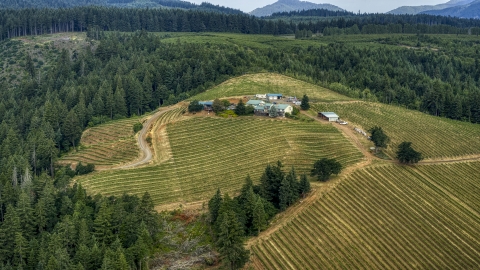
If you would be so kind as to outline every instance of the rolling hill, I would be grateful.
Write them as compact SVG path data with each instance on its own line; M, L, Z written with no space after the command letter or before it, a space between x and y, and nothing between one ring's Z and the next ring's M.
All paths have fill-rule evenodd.
M154 148L156 157L154 162L148 166L134 169L98 172L76 179L91 192L109 195L120 195L126 192L140 195L148 190L157 205L194 203L206 201L217 188L221 188L223 192L236 193L241 187L248 173L256 183L266 165L281 160L286 168L295 167L298 173L308 173L313 163L323 157L335 157L345 166L350 166L362 160L362 155L345 136L332 125L325 125L312 121L297 121L285 119L272 119L264 117L242 117L226 119L219 117L189 115L166 121L159 119L152 131ZM254 94L261 89L272 89L272 84L285 85L288 93L294 89L304 89L309 93L317 92L318 97L325 96L329 101L350 99L325 89L283 76L272 74L255 74L233 79L192 99L202 100L208 98ZM250 87L254 81L257 87Z
M412 15L421 13L426 11L441 10L452 7L465 5L474 1L475 0L452 0L443 4L435 5L410 6L403 6L395 9L388 12L386 13L395 14L412 14Z
M328 4L317 4L305 1L295 0L279 0L279 1L261 8L258 8L250 12L249 14L260 17L264 16L268 16L274 13L283 12L314 9L324 9L336 11L343 10L339 7L334 5Z

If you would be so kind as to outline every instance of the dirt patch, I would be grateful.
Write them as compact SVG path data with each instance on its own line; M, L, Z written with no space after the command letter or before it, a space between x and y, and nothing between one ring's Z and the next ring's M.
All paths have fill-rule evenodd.
M155 210L158 212L168 211L172 211L180 209L187 211L195 211L200 212L205 210L206 205L206 201L200 201L186 203L178 202L167 204L159 205L155 206Z

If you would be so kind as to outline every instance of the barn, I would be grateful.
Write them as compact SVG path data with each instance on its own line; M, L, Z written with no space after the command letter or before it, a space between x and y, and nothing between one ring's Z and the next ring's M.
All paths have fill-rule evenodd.
M339 118L339 117L336 113L332 112L319 112L317 116L323 119L328 120L330 122L334 122L338 120Z
M266 98L269 100L278 100L283 98L283 95L281 94L272 94L270 93L266 95Z

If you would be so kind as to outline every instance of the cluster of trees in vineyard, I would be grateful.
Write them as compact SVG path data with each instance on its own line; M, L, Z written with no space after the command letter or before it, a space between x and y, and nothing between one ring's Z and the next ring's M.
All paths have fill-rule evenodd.
M70 187L67 168L58 171L54 179L44 174L37 177L28 170L22 171L21 177L14 176L0 186L0 269L113 269L117 270L132 269L146 269L147 263L159 241L161 224L149 194L145 193L142 198L126 195L117 198L100 196L90 197L82 187L77 185Z
M243 244L244 237L248 235L256 235L261 231L267 228L268 221L279 211L284 211L301 197L310 192L310 184L305 174L302 175L299 182L294 167L287 173L283 171L283 166L279 160L276 165L268 165L261 177L259 185L254 185L250 177L248 176L239 196L232 198L227 194L222 197L220 190L210 199L208 205L211 222L217 242L217 246L224 259L229 262L231 269L237 269L241 268L248 258L247 253L244 249Z

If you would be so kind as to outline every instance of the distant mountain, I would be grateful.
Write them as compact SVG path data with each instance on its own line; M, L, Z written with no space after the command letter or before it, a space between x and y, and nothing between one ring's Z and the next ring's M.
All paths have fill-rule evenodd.
M199 5L190 2L178 0L0 0L0 9L42 8L67 8L81 6L109 6L131 8L177 8L193 10L210 11L231 14L245 14L241 11L236 9L210 4L205 2Z
M412 6L404 6L400 7L386 13L395 14L411 14L413 15L421 13L426 11L437 10L441 10L452 7L465 5L470 3L474 1L475 0L452 0L448 2L443 4L435 5Z
M469 3L468 3L464 5L451 7L440 10L435 10L425 11L421 13L423 14L449 16L463 18L471 18L480 19L480 0L476 0L476 1Z
M249 14L260 17L265 16L269 16L274 13L294 11L316 9L325 9L335 11L340 11L344 10L337 6L329 4L317 4L305 1L295 0L280 0L275 3L266 6L261 8L258 8L249 13Z

